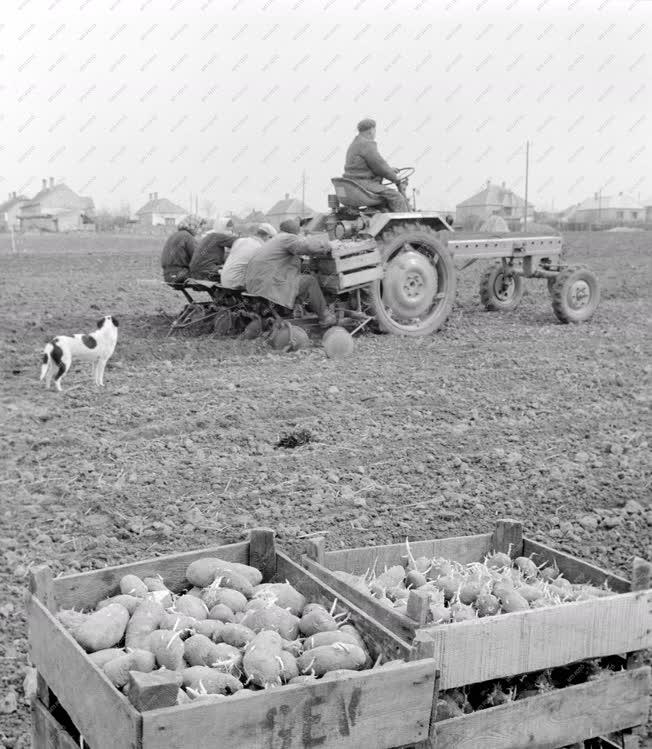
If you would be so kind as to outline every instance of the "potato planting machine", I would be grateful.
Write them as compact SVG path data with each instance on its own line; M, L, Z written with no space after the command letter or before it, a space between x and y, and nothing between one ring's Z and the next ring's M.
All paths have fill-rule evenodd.
M306 234L328 235L332 248L330 257L314 258L305 261L305 270L316 274L329 301L333 304L339 324L356 331L372 321L384 332L407 336L423 336L437 331L449 317L456 295L456 273L478 260L494 260L483 274L480 285L480 298L487 311L511 310L517 307L523 296L525 277L546 279L554 313L562 323L584 322L592 316L599 302L599 284L594 274L585 267L566 265L563 261L562 237L558 236L464 234L456 238L451 221L437 212L416 212L394 213L382 210L383 200L356 182L346 178L333 178L335 194L329 196L330 212L315 215L302 227ZM188 324L188 311L194 302L188 294L188 289L208 291L212 298L216 332L227 333L235 313L245 320L264 319L280 313L271 306L222 288L217 283L189 280L183 290L191 304L173 324L173 329ZM279 312L293 317L293 323L307 327L316 324L316 319L299 309ZM401 185L403 193L414 168L400 169ZM456 269L455 261L462 261L461 267Z

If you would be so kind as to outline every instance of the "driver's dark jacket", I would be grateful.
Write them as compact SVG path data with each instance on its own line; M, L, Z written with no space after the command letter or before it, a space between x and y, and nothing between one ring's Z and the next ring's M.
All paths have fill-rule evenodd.
M379 182L384 177L392 182L396 181L396 173L380 155L375 141L366 138L359 134L354 139L347 150L343 176L357 181L368 181Z

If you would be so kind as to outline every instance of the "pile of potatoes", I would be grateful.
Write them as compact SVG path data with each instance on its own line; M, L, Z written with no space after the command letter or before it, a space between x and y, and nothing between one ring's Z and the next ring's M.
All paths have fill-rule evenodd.
M413 557L406 542L407 552L404 565L395 565L379 574L371 571L359 576L343 571L333 571L335 576L376 599L386 607L407 615L407 601L411 590L427 592L429 600L428 624L443 624L523 610L553 606L568 602L613 595L612 591L584 584L574 584L565 578L556 567L545 565L540 568L528 557L511 558L509 554L498 552L489 554L482 563L463 564L442 558Z
M439 693L436 705L435 721L439 721L463 716L463 715L554 691L563 688L587 682L609 678L612 674L625 668L625 661L616 655L602 658L586 660L555 668L471 685L467 687L447 690Z
M178 705L196 698L216 700L252 694L256 690L338 677L372 667L372 663L365 643L354 627L346 622L347 614L335 614L335 601L330 611L318 603L311 603L289 583L262 583L262 575L257 568L216 558L202 558L191 563L185 572L190 588L179 596L167 588L162 578L127 575L120 580L120 593L99 603L93 613L83 613L73 610L60 610L56 616L116 687L128 693L130 671L149 672L165 670L175 674L179 684ZM391 662L374 667L385 668L397 662Z

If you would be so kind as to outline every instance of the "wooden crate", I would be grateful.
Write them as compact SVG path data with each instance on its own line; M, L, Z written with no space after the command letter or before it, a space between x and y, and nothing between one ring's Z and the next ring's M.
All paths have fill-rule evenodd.
M364 240L332 242L331 257L317 259L314 266L320 276L321 285L334 292L347 292L368 284L383 277L382 258L373 239Z
M521 523L502 519L492 533L409 543L413 556L439 556L463 563L482 561L489 551L509 551L514 556L531 556L537 564L554 562L571 582L585 582L600 586L606 581L614 592L613 596L437 626L424 626L427 602L415 591L408 600L408 616L394 612L333 574L337 569L359 575L374 567L378 570L406 561L406 544L326 551L322 539L311 539L302 562L306 568L401 638L414 643L430 642L439 672L439 688L443 690L569 664L576 661L616 654L628 654L628 666L633 669L615 677L616 681L594 682L560 690L554 693L482 711L457 719L436 723L437 747L494 747L559 746L595 736L602 732L639 726L647 720L650 669L641 668L640 651L652 647L651 627L652 597L649 563L637 559L632 582L522 536ZM560 706L562 717L545 717L551 704ZM542 732L541 743L523 737L529 732ZM621 687L627 701L615 697L613 690ZM503 730L494 727L503 722Z
M46 566L33 572L28 606L31 656L39 675L39 696L34 705L34 746L38 749L69 745L53 743L46 738L54 731L50 713L53 705L59 705L91 749L218 749L222 747L289 749L312 746L350 748L362 746L395 747L427 741L436 691L436 673L433 659L424 657L429 646L412 648L275 548L272 530L253 530L249 541L199 550L53 579ZM59 608L92 608L101 600L115 593L121 577L130 573L142 576L161 574L169 588L178 592L185 586L185 570L190 561L210 555L259 567L265 581L288 580L310 600L330 605L338 598L338 610L349 612L352 622L364 637L373 656L383 655L387 659L406 659L406 663L393 669L362 672L347 679L261 691L247 698L216 704L201 702L143 712L137 711L123 694L115 688L52 614Z

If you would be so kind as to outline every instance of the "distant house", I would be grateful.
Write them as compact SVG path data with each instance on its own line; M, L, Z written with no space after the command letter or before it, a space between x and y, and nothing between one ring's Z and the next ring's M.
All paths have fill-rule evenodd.
M12 228L16 230L20 229L19 214L20 210L25 203L29 202L29 198L24 195L17 196L16 192L10 193L8 200L0 204L0 231L8 231Z
M30 200L22 204L18 214L21 230L38 230L59 232L65 231L94 230L95 226L93 217L94 207L92 198L79 195L63 183L56 184L51 176L49 182L43 178L42 189Z
M187 210L173 203L166 198L159 198L157 192L149 193L149 198L147 203L142 208L136 212L138 222L147 226L157 226L161 225L170 226L175 226L188 214Z
M267 221L266 214L261 211L254 209L246 216L242 219L242 223L251 224L263 223Z
M565 225L586 226L595 226L610 227L622 225L628 225L645 224L647 219L645 205L630 196L621 192L614 196L607 196L596 193L592 198L588 198L580 203L573 206L564 213L562 221Z
M287 192L284 199L277 202L267 213L264 220L272 225L278 230L281 222L287 219L296 219L313 215L314 211L301 201L295 198L291 198Z
M469 228L474 228L482 223L486 219L493 215L501 216L509 223L524 218L525 200L506 187L504 182L500 185L495 185L488 181L485 188L481 191L460 203L456 206L455 217L456 224ZM533 215L534 207L528 200L528 214Z

